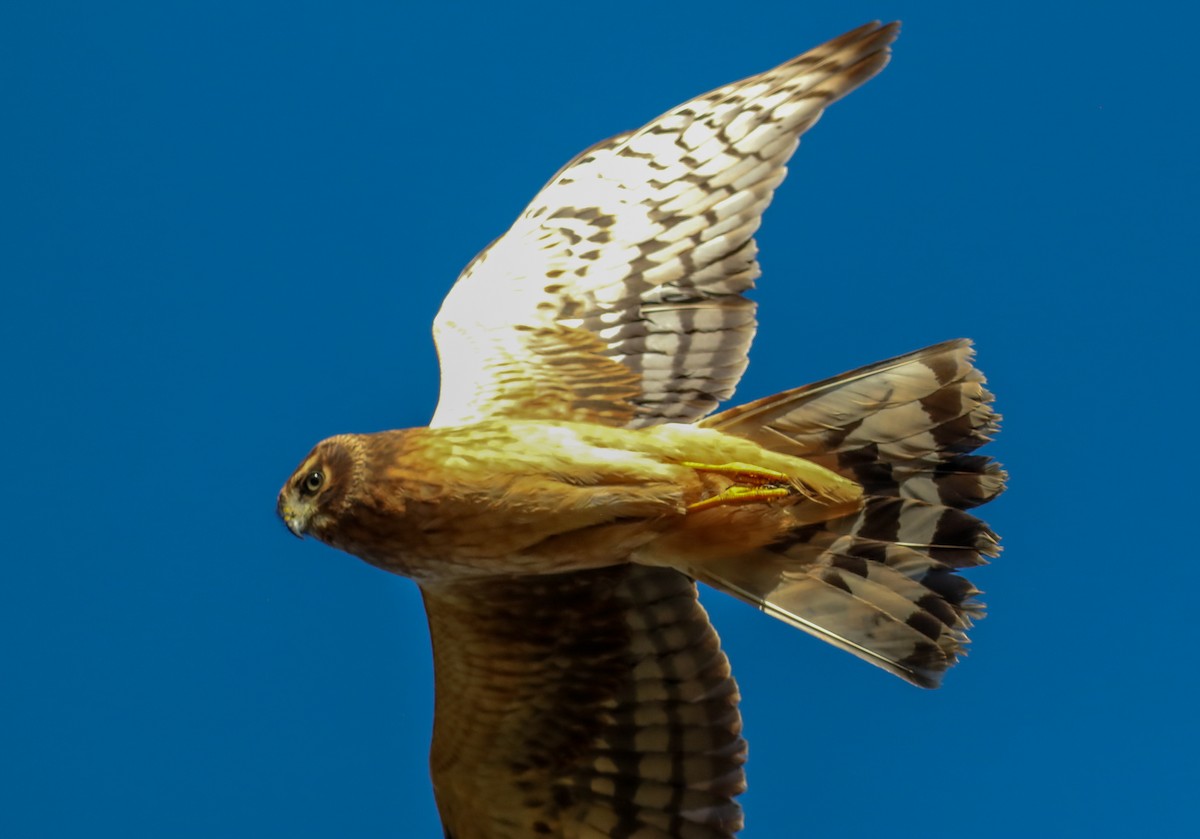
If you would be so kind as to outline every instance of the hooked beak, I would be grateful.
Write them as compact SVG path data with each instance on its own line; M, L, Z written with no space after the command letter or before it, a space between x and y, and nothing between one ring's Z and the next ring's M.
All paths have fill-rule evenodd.
M306 522L285 504L281 498L277 508L278 515L290 532L296 537L300 539L305 539L305 534Z

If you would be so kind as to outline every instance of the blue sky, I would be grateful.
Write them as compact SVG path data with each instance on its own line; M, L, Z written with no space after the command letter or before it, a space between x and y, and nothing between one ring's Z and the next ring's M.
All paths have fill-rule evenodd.
M1011 492L985 510L1005 539L1005 555L975 575L991 606L969 657L937 692L921 691L710 591L705 598L740 679L750 748L747 837L1182 835L1194 820L1197 750L1192 419L1198 254L1194 10L1167 13L1152 3L799 3L659 2L651 8L557 3L408 9L396 2L46 3L0 10L0 269L6 441L0 622L5 678L0 690L0 834L13 837L440 836L425 763L433 697L427 635L416 587L312 542L296 543L274 517L275 491L312 444L328 434L425 424L436 401L437 371L428 325L460 267L505 228L549 175L578 150L716 85L759 71L874 17L905 21L891 67L829 113L806 138L761 232L760 333L737 400L757 397L950 337L972 336L1007 422L992 451L1012 472Z

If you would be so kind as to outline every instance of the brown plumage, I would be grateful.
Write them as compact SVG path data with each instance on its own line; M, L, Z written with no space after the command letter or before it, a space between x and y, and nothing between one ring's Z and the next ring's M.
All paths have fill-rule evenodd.
M956 572L997 553L995 534L966 510L1000 494L1005 476L989 459L974 454L998 423L967 341L949 342L708 417L742 374L755 325L754 306L744 295L758 274L753 234L801 134L827 106L881 70L898 28L870 23L766 73L718 89L581 154L551 180L509 232L467 266L434 323L444 382L431 427L334 437L319 444L284 485L277 507L287 526L419 583L428 612L436 672L436 718L430 769L447 836L465 839L536 837L730 837L740 828L744 753L735 683L691 580L700 579L920 686L934 686L962 652L978 592Z

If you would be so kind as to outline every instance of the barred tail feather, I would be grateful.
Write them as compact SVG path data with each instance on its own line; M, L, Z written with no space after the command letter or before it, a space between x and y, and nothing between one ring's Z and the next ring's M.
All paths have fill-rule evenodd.
M1004 491L1005 472L989 458L973 454L999 427L983 377L973 366L970 342L958 339L722 412L701 424L754 441L774 451L806 458L862 484L865 498L859 510L826 521L801 525L756 554L707 565L696 573L704 581L753 603L764 611L923 687L936 687L944 673L963 652L972 620L983 615L976 588L956 571L984 563L999 552L997 535L981 520L964 511L987 502Z

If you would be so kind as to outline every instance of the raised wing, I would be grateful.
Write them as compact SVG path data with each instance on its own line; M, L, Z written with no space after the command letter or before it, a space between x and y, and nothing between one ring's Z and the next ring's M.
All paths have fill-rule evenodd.
M824 108L868 80L886 64L899 24L869 23L771 70L715 90L674 109L635 132L619 135L584 152L553 177L509 231L466 267L433 324L442 370L442 390L432 426L465 424L491 417L566 419L635 426L697 419L731 395L743 371L756 324L754 304L744 297L759 273L753 236L803 132L819 118Z
M434 649L437 705L431 766L436 798L447 836L456 839L524 839L535 836L641 839L729 839L742 825L741 809L733 798L744 789L745 744L740 735L737 690L717 638L688 578L670 569L626 566L577 573L466 581L423 587Z

